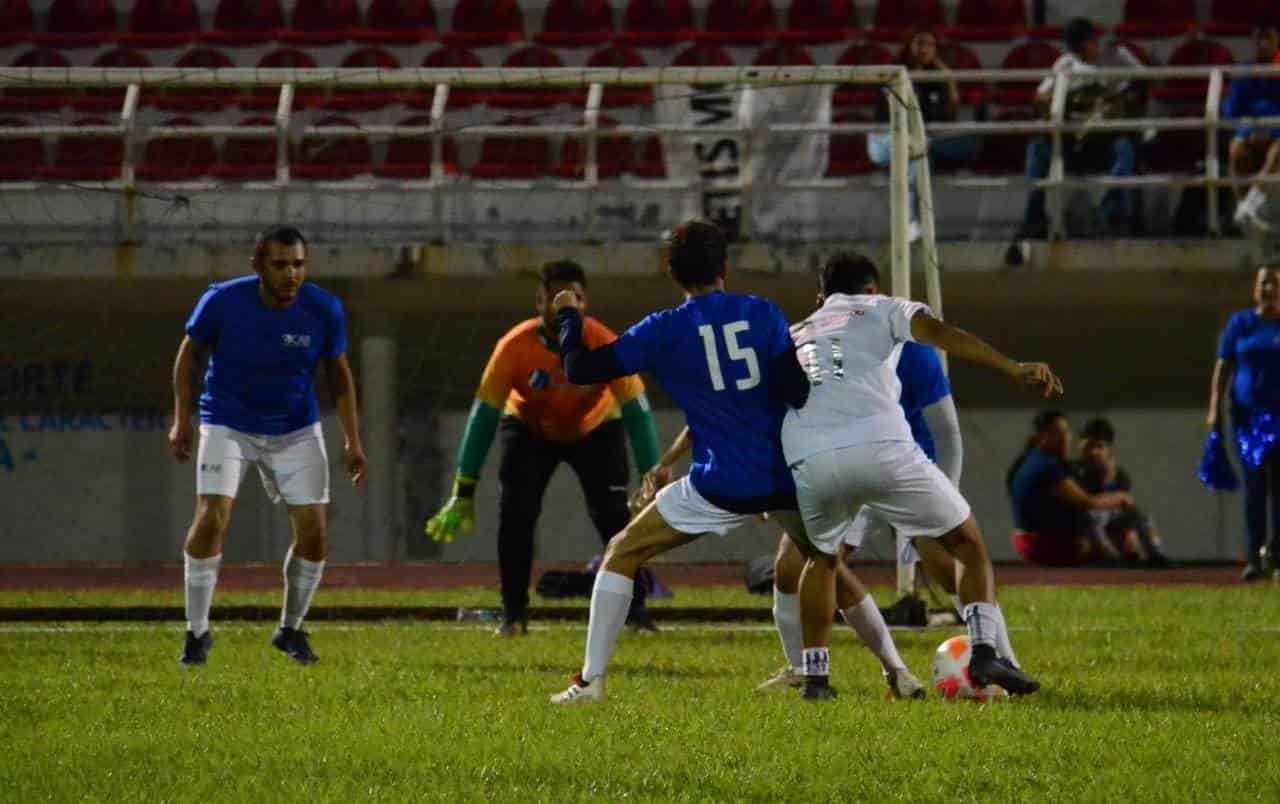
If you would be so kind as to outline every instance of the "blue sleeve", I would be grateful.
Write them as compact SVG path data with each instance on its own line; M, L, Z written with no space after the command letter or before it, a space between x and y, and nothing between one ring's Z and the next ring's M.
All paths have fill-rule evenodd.
M326 326L326 347L323 353L323 357L328 360L335 359L346 353L348 346L345 328L345 314L343 306L340 300L333 298Z
M648 316L630 328L612 343L612 350L623 367L623 376L651 371L656 357L660 354L664 340L665 316L660 312Z
M916 349L918 362L914 367L919 372L914 379L917 390L919 407L923 409L951 395L951 389L945 372L934 348L921 345Z
M220 330L220 310L221 306L217 301L219 292L217 287L210 287L200 299L186 323L185 332L195 342L203 346L213 345L217 341Z
M771 318L767 330L769 355L771 359L790 351L795 351L795 345L790 332L790 327L785 317L779 308L771 303L768 306Z
M1217 357L1222 360L1232 362L1237 362L1237 342L1241 334L1242 317L1236 313L1228 322L1219 343Z

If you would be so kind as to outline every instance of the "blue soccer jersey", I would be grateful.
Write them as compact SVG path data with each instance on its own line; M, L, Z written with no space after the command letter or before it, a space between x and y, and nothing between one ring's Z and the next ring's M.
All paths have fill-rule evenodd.
M195 342L211 349L200 406L201 423L222 425L250 434L279 435L306 427L319 420L318 404L314 391L315 368L319 359L333 359L345 353L347 347L343 306L336 297L308 282L301 286L296 303L283 310L270 309L259 299L258 276L252 275L212 285L200 299L186 325L186 334Z
M755 296L717 293L694 297L678 308L651 314L622 335L611 347L627 374L649 372L657 377L685 414L693 444L690 480L699 492L710 497L745 499L792 493L795 487L781 451L780 431L784 405L770 397L770 367L776 357L795 349L784 317L776 305Z
M897 375L901 384L900 402L910 426L914 440L931 460L937 461L936 450L932 434L923 416L923 409L951 395L949 382L936 351L932 347L914 342L908 342L903 345L897 369Z

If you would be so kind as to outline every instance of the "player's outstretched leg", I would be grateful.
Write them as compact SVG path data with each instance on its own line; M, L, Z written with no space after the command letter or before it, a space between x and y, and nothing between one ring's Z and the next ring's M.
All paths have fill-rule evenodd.
M230 497L219 495L199 495L196 510L184 547L184 584L187 627L180 663L185 667L205 665L213 642L210 632L209 614L221 560L222 544L229 522L234 500Z
M780 541L774 564L774 603L772 612L786 662L776 673L756 688L756 692L771 692L798 689L803 684L802 665L803 640L798 593L799 580L805 564L805 558L784 533Z
M954 557L935 539L917 538L914 543L927 576L935 582L950 596L956 611L963 621L964 606L959 597L956 583L957 573L957 565ZM1000 612L996 649L999 656L1006 660L1016 668L1021 668L1011 644L1002 609L997 601L996 607Z
M964 605L964 615L972 650L969 672L971 684L979 689L994 683L1014 695L1030 694L1039 689L1039 683L1008 660L999 656L998 647L1002 639L1007 643L1006 627L1001 610L995 605L994 572L980 531L974 518L970 516L963 524L941 537L942 544L956 558L958 593Z
M294 540L284 562L284 593L280 626L273 636L271 644L299 664L310 664L319 660L310 647L307 633L302 630L302 625L322 576L327 554L327 521L325 505L317 504L290 506L289 510Z
M676 531L668 525L659 512L656 504L652 503L625 529L610 540L597 575L591 598L585 656L582 671L574 676L567 690L550 697L553 704L563 705L600 702L604 697L605 674L620 632L623 628L632 599L636 573L644 563L663 553L694 540L696 536Z
M851 570L841 560L836 567L836 605L845 621L855 632L863 643L880 661L885 680L893 697L901 699L916 699L925 697L924 685L909 671L902 659L882 614L874 599Z

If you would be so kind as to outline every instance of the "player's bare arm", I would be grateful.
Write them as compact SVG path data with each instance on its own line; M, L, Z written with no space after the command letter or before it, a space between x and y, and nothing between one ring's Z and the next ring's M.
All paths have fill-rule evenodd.
M688 427L684 427L654 467L643 476L640 488L628 503L633 513L637 513L653 501L659 491L671 482L673 468L693 447Z
M172 372L172 381L174 401L173 423L169 435L169 444L172 455L179 461L185 461L191 458L194 432L191 420L195 412L194 390L196 374L205 356L206 348L189 337L184 337L176 356Z
M1234 376L1234 363L1223 359L1218 359L1215 364L1211 384L1208 414L1206 418L1206 425L1209 430L1216 430L1220 422L1223 402L1227 399L1227 395Z
M913 317L911 323L912 336L916 341L939 348L954 356L990 367L1005 374L1018 383L1039 390L1046 398L1061 394L1063 390L1062 382L1045 363L1015 361L1003 354L974 334L953 326L922 311Z
M353 484L358 487L362 486L367 476L367 460L363 450L359 429L358 407L355 383L347 356L343 354L326 362L326 373L331 397L334 402L345 438L344 451L344 459L348 473Z

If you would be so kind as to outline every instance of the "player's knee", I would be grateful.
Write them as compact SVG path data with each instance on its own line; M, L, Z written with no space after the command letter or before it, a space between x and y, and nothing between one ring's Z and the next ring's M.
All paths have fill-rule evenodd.
M217 502L203 500L198 503L196 512L189 536L189 541L196 541L203 542L211 540L221 540L230 525L230 507Z
M805 557L788 537L784 537L780 543L774 562L774 585L781 592L785 594L794 594L798 587L800 575L805 563Z

